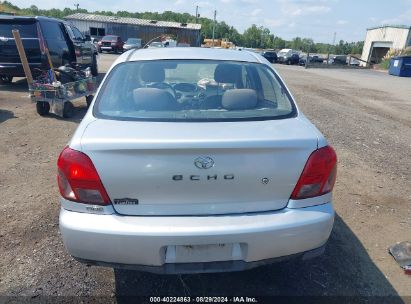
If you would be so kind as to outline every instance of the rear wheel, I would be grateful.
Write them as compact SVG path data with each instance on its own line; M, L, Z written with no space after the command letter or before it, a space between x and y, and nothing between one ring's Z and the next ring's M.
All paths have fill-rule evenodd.
M65 118L69 118L73 116L74 114L74 108L73 104L69 101L65 101L67 102L64 102L63 113L63 117Z
M96 54L93 54L93 59L91 67L91 72L94 77L98 76L98 67L97 58Z
M37 112L40 116L44 116L48 114L49 114L50 110L50 104L48 102L42 101L38 101L36 104L36 108Z
M13 78L13 76L10 76L0 75L0 84L7 84L12 82Z

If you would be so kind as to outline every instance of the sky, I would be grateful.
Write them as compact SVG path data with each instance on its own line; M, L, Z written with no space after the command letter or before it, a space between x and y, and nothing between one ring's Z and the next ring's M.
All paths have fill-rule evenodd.
M99 10L114 11L123 10L133 12L153 11L162 12L168 10L179 12L187 12L195 15L196 6L198 5L200 15L212 19L214 10L217 10L217 19L235 27L240 33L253 24L266 27L275 35L288 40L298 36L304 38L312 38L316 42L332 43L336 32L336 40L355 41L364 40L367 28L384 24L403 24L411 26L411 0L277 0L150 0L93 0L89 1L77 0L8 0L19 7L26 7L33 4L42 9L70 7L74 9L74 3L78 3L81 7L90 11Z

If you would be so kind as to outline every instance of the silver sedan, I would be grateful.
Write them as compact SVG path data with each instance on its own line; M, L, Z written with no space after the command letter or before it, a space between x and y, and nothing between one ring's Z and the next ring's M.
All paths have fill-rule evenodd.
M164 48L132 51L119 57L111 68L100 87L90 108L68 145L61 153L58 162L58 183L61 195L60 229L67 250L76 259L90 264L114 267L123 267L161 273L217 272L242 270L289 258L308 258L321 254L332 230L334 217L332 192L336 177L336 153L316 127L302 114L283 81L267 60L258 54L244 51L191 48Z

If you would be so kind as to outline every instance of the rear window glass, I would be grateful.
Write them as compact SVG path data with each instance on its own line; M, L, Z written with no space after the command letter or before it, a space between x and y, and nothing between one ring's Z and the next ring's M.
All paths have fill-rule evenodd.
M104 36L102 40L111 41L116 41L117 40L117 36Z
M270 68L263 64L226 61L192 60L160 60L156 61L148 61L126 62L118 65L110 72L99 93L96 104L93 110L95 116L103 118L127 120L182 121L222 121L245 120L261 120L287 118L295 115L295 108L287 91L280 80Z
M141 42L141 39L130 38L132 39L128 39L127 42L130 43L136 43L136 44Z
M57 22L52 22L46 21L42 23L42 33L46 40L60 40L64 41L66 39L65 38L62 31L62 26L61 24Z
M19 31L21 38L38 38L37 29L37 23L35 22L20 22L6 21L2 20L4 21L0 21L0 37L6 37L10 38L13 37L12 30L15 29L19 30Z

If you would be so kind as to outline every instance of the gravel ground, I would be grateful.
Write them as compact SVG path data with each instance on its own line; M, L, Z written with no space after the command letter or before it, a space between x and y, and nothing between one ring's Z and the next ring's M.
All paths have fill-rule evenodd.
M397 78L378 72L354 70L306 70L301 67L276 66L292 91L300 107L325 135L336 149L339 157L339 170L334 199L337 214L335 226L325 255L317 259L300 263L287 262L238 273L173 276L162 276L137 272L85 266L73 260L65 251L58 230L58 191L55 180L57 156L69 139L86 111L84 100L76 101L76 116L65 121L55 116L39 117L27 96L25 80L19 79L10 85L0 85L0 196L0 296L26 296L30 299L46 296L104 296L120 303L126 295L243 295L248 296L281 295L388 296L411 296L411 276L406 276L387 253L387 247L395 242L410 240L411 234L411 114L411 79ZM100 70L106 71L116 55L100 55ZM391 298L390 302L401 302L400 298Z

